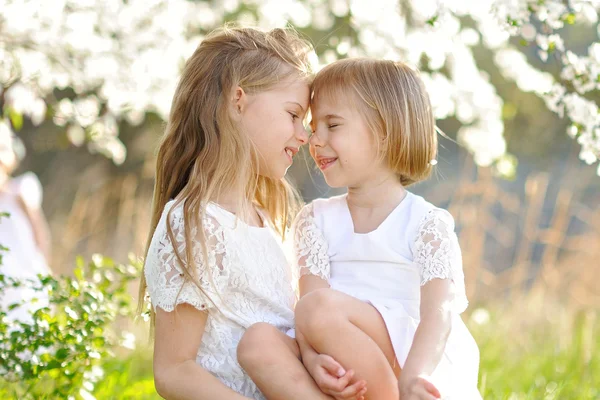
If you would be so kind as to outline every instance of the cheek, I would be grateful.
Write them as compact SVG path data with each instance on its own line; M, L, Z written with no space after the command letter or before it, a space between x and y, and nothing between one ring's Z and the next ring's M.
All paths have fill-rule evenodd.
M308 150L309 148L309 153L314 160L315 156L315 147L311 144L309 144Z
M264 133L265 139L270 141L272 145L280 144L289 140L289 137L294 135L294 131L295 127L294 124L288 116L280 113L267 113L263 115L262 119L259 123Z
M345 141L337 146L335 142L331 144L332 147L336 152L339 158L347 169L354 169L358 171L363 171L370 168L376 162L376 150L371 143L358 141Z

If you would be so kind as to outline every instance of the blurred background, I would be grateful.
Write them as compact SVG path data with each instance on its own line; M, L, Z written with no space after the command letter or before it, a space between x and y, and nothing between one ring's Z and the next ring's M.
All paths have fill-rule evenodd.
M0 1L0 124L21 140L27 153L13 175L32 171L43 186L43 207L52 235L50 265L55 275L72 273L77 255L88 259L97 252L120 262L143 255L149 227L156 152L181 67L205 34L229 21L266 27L292 25L315 44L315 69L344 57L367 56L402 60L422 70L442 135L435 176L410 190L449 210L456 218L471 306L464 316L481 348L480 390L486 399L600 399L600 286L596 280L600 272L600 119L598 109L600 82L599 1L280 0L170 1L149 0ZM119 322L137 335L137 351L118 350L119 357L106 361L105 378L91 390L97 398L158 398L153 393L145 324ZM307 153L300 153L289 173L307 201L340 193L328 188ZM137 281L129 285L132 298L137 296Z

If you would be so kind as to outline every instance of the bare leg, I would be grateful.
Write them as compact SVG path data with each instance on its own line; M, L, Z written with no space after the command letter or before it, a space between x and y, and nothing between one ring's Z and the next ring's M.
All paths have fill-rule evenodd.
M368 389L365 399L388 400L395 400L399 398L397 378L401 370L395 359L395 355L385 323L377 310L368 304L345 294L331 289L319 289L308 294L299 301L296 308L296 329L307 343L319 353L330 355L346 369L354 369L355 379L366 380Z
M238 361L268 400L331 400L331 397L322 393L303 365L300 359L300 352L296 341L267 323L258 323L249 328L240 342L237 349Z

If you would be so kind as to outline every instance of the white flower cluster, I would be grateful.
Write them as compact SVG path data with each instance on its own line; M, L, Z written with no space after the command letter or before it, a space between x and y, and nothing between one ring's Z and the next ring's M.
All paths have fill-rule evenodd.
M151 111L166 119L182 61L189 56L199 41L199 37L188 37L187 30L190 26L202 25L210 29L222 21L224 10L218 10L205 3L196 3L179 0L170 1L158 0L58 0L50 2L41 0L0 0L0 94L3 98L4 108L29 118L36 126L46 118L48 105L55 124L66 127L69 139L76 145L87 144L92 151L101 152L119 164L125 159L126 151L118 136L118 123L123 120L131 124L138 124L143 121L146 112ZM68 96L57 94L69 88L75 92Z
M571 122L567 133L581 144L580 159L590 165L600 160L600 116L597 104L583 96L587 93L600 90L600 43L596 42L590 45L585 55L578 55L573 51L566 49L563 39L557 32L568 24L580 23L595 26L600 37L600 28L598 24L600 8L600 0L570 0L566 2L559 0L502 0L495 2L493 7L500 21L505 21L517 35L528 41L535 41L541 59L546 62L550 54L554 54L561 65L560 83L555 83L549 75L542 80L537 70L529 65L523 57L496 54L496 61L504 75L516 81L521 89L528 90L522 85L532 85L531 91L543 98L550 109ZM600 164L597 171L600 176ZM540 33L535 27L539 27Z
M317 44L321 64L328 63L342 56L369 56L402 60L421 69L437 118L456 117L463 125L458 134L459 141L472 152L478 164L487 166L501 161L506 153L502 115L503 102L488 77L476 64L472 48L480 43L494 52L494 61L504 76L515 81L521 90L532 92L543 98L551 109L566 116L573 124L569 131L582 146L582 159L594 162L600 155L597 107L582 95L600 89L600 43L593 44L585 55L578 55L566 48L558 31L566 24L598 24L599 0L411 0L400 2L396 0L227 0L220 2L173 0L58 0L51 2L40 0L0 0L0 94L8 107L39 124L49 114L57 125L65 127L69 139L76 145L87 144L91 150L103 153L118 163L125 159L125 149L118 137L120 121L139 124L149 110L166 119L182 63L199 43L201 34L221 24L228 14L236 13L236 20L268 28L285 25L288 21L299 27L311 26L322 31L331 30L336 19L349 17L348 31L335 31L322 43ZM548 74L528 63L526 57L508 41L514 35L536 45L542 61L556 54L563 66L559 84ZM76 95L54 97L70 87ZM475 22L475 27L463 24L469 19Z

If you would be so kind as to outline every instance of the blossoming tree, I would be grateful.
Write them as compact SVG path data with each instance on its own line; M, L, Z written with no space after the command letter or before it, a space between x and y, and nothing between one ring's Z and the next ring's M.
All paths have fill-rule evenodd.
M118 164L126 158L126 148L119 139L119 124L124 121L133 125L141 123L148 112L153 112L165 120L183 60L188 57L205 33L227 21L233 20L269 27L290 23L314 38L326 36L326 43L316 43L315 64L322 65L341 57L364 55L402 60L420 68L431 96L436 118L455 117L461 124L457 137L459 142L471 152L478 165L510 169L511 157L507 155L502 114L503 101L488 77L477 64L472 48L482 45L492 51L494 62L505 78L514 81L522 91L533 93L543 99L548 108L569 121L568 134L580 144L580 159L589 164L595 164L600 157L600 118L597 104L589 97L600 89L600 43L595 42L579 55L564 42L562 34L566 25L586 25L598 30L599 0L307 0L228 0L220 2L175 0L0 0L0 103L3 113L0 117L0 128L4 133L17 132L27 117L35 126L48 119L62 128L71 143L104 154ZM539 57L548 68L534 67L523 50L535 48ZM558 67L561 73L553 75L547 71Z

